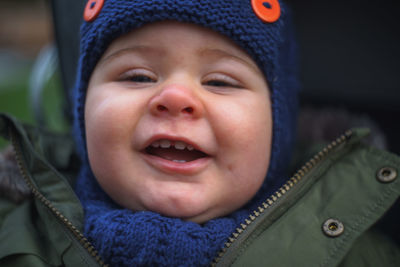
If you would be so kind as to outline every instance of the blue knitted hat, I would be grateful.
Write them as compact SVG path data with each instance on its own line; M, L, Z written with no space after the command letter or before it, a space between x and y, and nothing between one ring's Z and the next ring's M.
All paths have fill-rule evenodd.
M295 124L297 113L297 86L294 42L293 42L287 7L280 1L281 15L277 21L270 23L262 21L253 11L251 0L105 0L104 5L96 18L90 22L84 22L81 28L81 46L76 85L73 92L74 102L74 131L80 156L84 162L88 163L85 137L84 108L87 89L90 77L97 63L112 41L124 34L148 23L166 20L172 20L192 23L209 28L230 38L250 55L264 74L270 88L273 113L273 140L271 160L266 181L260 191L275 189L283 183L286 178L284 174L290 159L295 132ZM97 1L91 0L93 8ZM264 4L265 8L270 8L269 4ZM271 1L261 1L266 3Z

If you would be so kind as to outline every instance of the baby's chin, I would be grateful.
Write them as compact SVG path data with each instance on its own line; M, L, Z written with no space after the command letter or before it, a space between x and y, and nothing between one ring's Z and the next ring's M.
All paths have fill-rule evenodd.
M206 223L206 222L216 218L225 216L225 215L229 214L228 212L224 212L212 209L209 209L202 212L197 212L193 210L187 212L181 211L183 210L168 212L170 211L164 212L165 210L161 209L160 211L154 211L159 213L164 216L168 217L177 218L181 219L185 221L192 222L200 224Z
M170 181L154 185L150 182L150 186L140 188L140 190L136 187L132 190L120 190L108 192L112 199L121 206L134 211L151 211L167 217L176 218L201 224L213 219L226 216L242 206L249 199L245 198L233 197L229 194L225 194L216 190L208 184L200 183L193 183L171 182Z
M233 208L229 210L225 207L216 203L210 203L206 200L196 199L198 200L190 199L181 199L177 200L165 199L153 199L144 203L140 207L130 208L135 211L150 211L155 212L167 217L176 218L182 219L182 220L196 223L201 224L213 219L224 216L232 212Z
M178 203L180 204L175 203L171 204L155 205L145 209L151 211L156 212L164 216L174 218L179 218L183 220L192 222L200 224L204 223L210 220L224 215L223 213L214 207L209 207L205 205L196 205L190 204L190 200L185 203Z

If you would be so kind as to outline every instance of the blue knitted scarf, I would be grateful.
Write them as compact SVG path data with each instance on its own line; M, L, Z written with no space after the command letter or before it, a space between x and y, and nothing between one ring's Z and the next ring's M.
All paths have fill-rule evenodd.
M79 176L76 190L85 210L85 223L84 234L99 252L103 260L111 266L205 266L210 264L229 237L236 228L248 215L252 207L248 206L226 217L213 219L202 225L175 218L169 218L153 212L147 211L134 212L116 205L104 192L94 178L90 169L84 164Z

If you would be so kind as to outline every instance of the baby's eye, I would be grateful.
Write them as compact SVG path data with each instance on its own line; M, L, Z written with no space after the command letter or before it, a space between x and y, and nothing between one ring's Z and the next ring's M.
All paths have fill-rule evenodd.
M211 86L222 87L226 87L231 86L230 84L224 81L214 80L212 80L205 83L205 85Z
M143 69L135 69L126 72L120 76L119 80L122 81L127 81L137 83L153 83L157 82L157 80L156 76L153 72Z
M135 75L137 76L133 76L128 79L131 81L141 83L149 83L156 82L155 80L147 76L141 75Z
M211 87L236 88L242 88L241 84L236 80L226 75L222 74L211 74L204 79L203 85Z

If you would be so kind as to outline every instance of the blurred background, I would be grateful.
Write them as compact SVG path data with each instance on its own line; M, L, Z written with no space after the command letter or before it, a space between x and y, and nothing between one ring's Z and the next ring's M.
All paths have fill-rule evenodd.
M41 52L49 48L53 42L54 38L51 11L48 1L42 0L0 0L0 112L5 112L10 113L24 121L30 123L37 123L35 119L29 88L33 69L35 61ZM62 87L59 70L55 69L50 74L49 80L44 85L42 98L43 110L46 115L46 123L50 128L61 131L66 130L66 123L62 113ZM0 147L5 143L0 140Z

